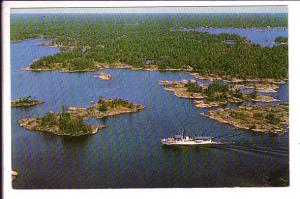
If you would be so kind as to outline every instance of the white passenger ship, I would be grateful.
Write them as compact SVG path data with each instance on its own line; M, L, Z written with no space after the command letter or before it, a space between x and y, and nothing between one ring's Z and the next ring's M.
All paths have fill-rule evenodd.
M164 145L201 145L206 146L219 145L224 144L223 142L216 140L212 137L198 136L187 136L183 133L180 135L176 135L172 137L165 137L161 138L161 143Z

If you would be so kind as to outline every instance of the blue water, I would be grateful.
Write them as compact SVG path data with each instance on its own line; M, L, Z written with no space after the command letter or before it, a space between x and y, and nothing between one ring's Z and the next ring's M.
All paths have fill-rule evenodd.
M12 108L12 169L18 171L19 175L13 183L13 187L19 189L50 188L113 188L152 187L222 187L245 186L273 186L278 185L277 180L282 177L288 180L289 167L289 159L288 134L278 136L255 133L245 130L238 130L205 117L199 114L207 109L199 109L195 107L192 100L176 98L171 92L164 91L163 87L159 85L159 80L170 80L193 79L188 73L182 72L134 71L123 69L108 69L103 71L112 75L110 82L94 78L92 72L82 73L61 73L57 71L47 72L30 72L19 69L30 64L33 60L42 56L56 53L58 49L36 46L42 40L28 40L11 44L11 70L12 98L16 98L30 95L46 103L28 108ZM110 98L118 97L145 105L145 109L136 113L121 115L98 120L92 120L93 123L101 123L108 126L97 134L81 138L65 138L45 133L28 131L18 126L17 121L25 116L38 116L49 111L60 111L61 105L87 107L91 101L97 100L99 96ZM236 144L215 148L181 147L163 147L159 141L162 136L173 135L184 127L187 132L216 136L242 133L239 137L226 138ZM283 84L275 95L283 101L288 101L288 86Z
M266 47L266 46L271 47L278 44L274 41L276 37L282 36L283 37L288 37L288 33L287 28L268 28L270 29L264 28L260 29L254 28L206 28L200 27L202 28L192 29L182 29L179 31L185 31L190 32L188 31L204 32L208 32L212 34L222 34L220 33L236 34L246 38L248 40L252 42L260 45ZM228 43L231 44L233 43Z

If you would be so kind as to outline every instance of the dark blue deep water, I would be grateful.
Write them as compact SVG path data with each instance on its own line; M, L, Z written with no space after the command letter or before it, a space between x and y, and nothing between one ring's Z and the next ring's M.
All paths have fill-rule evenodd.
M47 188L113 188L152 187L222 187L245 186L283 186L282 178L288 183L289 167L289 157L288 134L279 136L265 135L244 130L236 130L227 125L209 119L199 114L205 109L199 109L194 106L192 100L176 98L171 92L164 91L162 86L158 84L159 80L170 80L193 79L187 72L164 72L134 71L123 69L104 70L112 75L110 82L94 78L92 72L82 73L38 72L27 72L20 69L39 57L56 53L58 49L36 46L42 40L29 40L11 44L11 67L12 99L30 95L35 98L43 100L44 104L28 108L12 108L12 169L18 171L19 175L13 183L13 188L24 189ZM121 98L146 105L145 109L137 113L116 116L101 120L94 120L90 122L102 123L108 126L95 135L81 138L66 138L44 133L28 131L18 126L17 121L25 116L38 116L49 111L60 111L61 105L72 106L88 106L90 101L97 100L99 96L110 98ZM160 142L160 137L174 134L183 129L194 134L201 133L214 136L241 133L238 137L226 138L231 142L236 143L225 147L211 148L185 147L163 147ZM282 85L275 96L283 101L288 101L288 85Z

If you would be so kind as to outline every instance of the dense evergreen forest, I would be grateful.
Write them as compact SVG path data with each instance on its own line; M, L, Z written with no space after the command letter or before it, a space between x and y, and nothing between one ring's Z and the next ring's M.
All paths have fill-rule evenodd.
M112 63L117 62L146 68L153 64L162 70L168 68L181 69L191 66L195 72L222 75L230 75L243 78L250 77L275 78L286 78L288 70L288 45L279 45L271 47L264 47L251 43L244 38L233 34L224 34L214 35L203 32L192 32L170 31L179 28L193 28L206 26L211 27L287 27L287 15L273 15L269 14L245 15L149 15L142 16L135 15L64 15L37 15L33 16L15 15L11 21L11 40L15 41L30 38L38 38L42 36L52 41L54 45L68 48L52 56L45 56L32 64L30 68L57 68L71 70L81 70L95 68L97 63ZM227 40L234 41L234 44L226 44Z
M199 86L197 82L188 82L188 84L184 85L187 87L187 91L190 92L197 93L201 93L205 95L207 101L216 101L221 102L228 101L231 97L237 98L243 100L244 98L241 89L231 89L229 85L224 83L221 81L216 80L211 82L206 89L201 86ZM250 98L256 98L256 95L250 94Z

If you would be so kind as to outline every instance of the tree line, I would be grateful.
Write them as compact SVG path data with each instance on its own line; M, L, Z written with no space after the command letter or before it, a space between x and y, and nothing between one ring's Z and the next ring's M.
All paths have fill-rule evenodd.
M32 64L31 68L59 68L71 70L81 70L95 68L95 63L109 63L120 62L131 65L148 68L150 64L155 65L160 69L173 68L182 69L189 65L195 72L237 76L243 78L251 77L274 78L286 78L288 70L288 47L284 45L265 47L250 43L244 38L234 34L224 34L214 35L203 32L194 32L172 31L172 28L183 27L216 26L250 27L285 26L287 21L285 15L276 22L273 15L251 15L251 17L227 15L221 16L177 16L163 16L159 17L150 15L151 16L138 18L126 16L122 17L94 16L87 17L69 16L54 16L38 17L24 20L16 18L11 24L11 40L34 37L41 35L50 40L56 45L73 47L54 55L44 57ZM227 40L234 41L234 44L225 44Z

